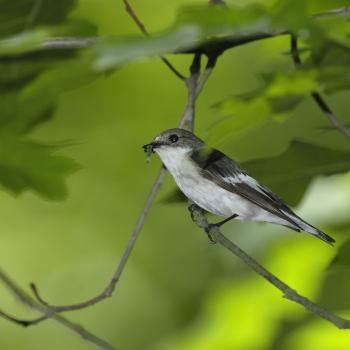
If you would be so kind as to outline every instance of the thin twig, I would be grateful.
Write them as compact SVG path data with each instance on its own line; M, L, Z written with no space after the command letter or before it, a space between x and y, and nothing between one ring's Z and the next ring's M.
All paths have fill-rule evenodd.
M83 302L75 304L57 306L48 303L41 297L37 287L34 283L31 283L31 288L35 296L39 302L49 308L53 313L77 310L85 308L93 305L109 297L113 294L116 285L125 267L127 261L134 247L138 237L143 227L146 218L160 188L165 174L165 169L161 168L148 196L145 204L127 244L127 246L116 268L115 272L107 286L100 294Z
M127 261L143 227L146 217L154 201L163 181L166 169L162 168L159 173L155 182L147 198L145 205L128 242L126 249L123 254L121 259L118 264L113 276L106 288L98 295L81 303L66 305L53 305L47 302L40 294L36 285L32 283L30 286L36 299L52 313L48 313L48 318L53 314L81 309L91 306L111 296L113 293L127 262ZM188 101L184 112L179 123L179 127L186 127L191 130L193 130L194 108L195 102L201 90L197 91L197 83L199 79L200 71L200 54L196 54L190 68L190 77L186 80L186 84L188 91ZM202 87L207 80L211 72L216 61L216 59L209 59L206 69L210 70L209 74L203 74L204 81L202 83ZM40 320L37 319L33 320L36 324L40 322ZM29 321L27 325L31 325Z
M285 298L301 305L314 314L330 322L340 329L350 329L350 321L338 316L316 304L298 293L270 272L249 255L222 234L217 226L209 224L202 210L197 205L191 205L189 209L193 220L197 225L199 227L206 232L213 241L218 243L223 246L240 259L253 270L282 292Z
M115 350L115 348L111 345L102 339L96 336L78 324L74 323L59 315L53 315L50 310L38 303L29 295L16 284L4 271L0 270L0 281L6 288L10 290L13 295L22 303L27 306L43 314L43 315L33 320L23 320L12 316L7 313L0 311L0 316L10 321L25 327L35 324L37 324L49 317L55 321L68 329L73 332L77 334L82 338L91 343L95 345L99 348L103 350Z
M130 16L133 20L137 26L145 36L150 37L150 34L144 24L138 16L128 0L122 0L125 6L126 11ZM163 56L160 56L161 59L170 70L179 78L185 81L185 77L172 65L168 59Z
M208 57L208 61L205 69L203 73L198 82L196 89L196 97L197 95L198 97L211 74L214 68L218 58L219 54L213 54Z
M324 99L318 91L311 91L310 94L313 99L318 106L326 117L334 126L346 139L350 141L350 132L339 120L332 111ZM294 64L298 68L302 68L302 62L299 54L298 45L298 40L297 36L292 34L291 37L291 51Z
M190 77L186 80L187 92L188 92L187 103L185 110L179 123L178 127L190 130L193 130L194 124L195 104L197 96L196 92L198 80L200 75L201 61L201 54L196 53L190 68Z
M336 15L339 16L339 15L342 16L349 17L350 19L350 6L347 6L342 8L330 10L325 12L318 13L313 15L312 17L317 18L328 17Z

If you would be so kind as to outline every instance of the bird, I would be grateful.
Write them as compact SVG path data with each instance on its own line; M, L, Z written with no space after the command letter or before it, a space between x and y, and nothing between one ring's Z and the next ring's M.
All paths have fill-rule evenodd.
M305 231L331 245L335 242L333 238L305 221L300 217L279 197L268 188L260 183L252 177L235 161L218 150L207 146L205 142L189 131L179 128L173 128L161 132L152 142L142 146L149 156L153 153L157 153L165 167L169 171L178 187L184 194L188 198L198 206L206 211L226 218L215 225L220 226L232 219L265 222L281 225L298 232Z

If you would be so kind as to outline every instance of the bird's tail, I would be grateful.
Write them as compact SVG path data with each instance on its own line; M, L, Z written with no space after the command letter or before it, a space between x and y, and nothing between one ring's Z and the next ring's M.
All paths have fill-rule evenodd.
M287 213L285 212L286 215L295 222L297 230L298 229L307 232L311 234L329 244L332 245L336 241L331 237L325 233L306 222L299 217L298 217L294 212L292 216L291 213Z
M331 245L333 245L334 242L335 244L335 240L330 236L316 228L309 224L305 223L304 226L306 228L302 228L305 229L303 230L313 235Z

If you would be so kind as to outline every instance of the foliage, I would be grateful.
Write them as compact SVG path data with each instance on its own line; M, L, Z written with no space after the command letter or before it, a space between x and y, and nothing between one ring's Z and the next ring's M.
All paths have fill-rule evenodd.
M172 25L163 2L158 2L159 19L150 5L137 4L150 27L163 28L149 38L123 33L134 33L119 2L103 0L103 6L96 2L65 0L0 0L0 185L14 195L30 191L48 200L65 199L67 194L66 177L81 167L76 162L83 163L85 169L69 181L72 196L64 203L46 204L29 195L20 197L15 207L10 196L3 196L1 207L4 213L2 230L4 263L11 264L26 277L39 266L38 275L57 298L71 300L71 285L80 301L82 289L88 296L100 288L90 283L95 274L100 285L115 260L115 226L120 228L118 243L130 228L150 183L152 168L142 166L142 154L138 148L161 130L175 125L184 105L183 91L159 63L157 56L167 54L183 72L188 71L188 62L181 52L228 37L249 36L262 32L277 33L288 31L298 35L302 67L294 67L288 34L227 50L220 58L206 95L199 103L196 124L199 134L214 146L237 158L250 173L274 190L291 205L299 205L307 190L322 177L337 185L318 187L320 195L314 194L311 215L341 241L348 233L349 218L344 218L341 227L324 216L336 217L338 211L331 204L341 202L343 208L350 209L349 179L350 159L349 143L329 123L308 94L318 90L330 104L339 120L348 125L350 74L350 22L348 13L321 13L349 5L349 0L323 0L227 1L228 7L209 7L201 2L181 6L175 1L168 2L176 14ZM104 332L128 348L158 347L162 349L204 349L204 339L214 349L255 349L304 348L317 339L320 330L335 340L338 336L329 328L323 329L320 321L304 317L303 311L284 304L267 286L236 266L231 268L232 260L218 252L210 252L205 240L187 235L193 228L187 220L183 206L163 205L149 222L148 237L132 263L130 282L136 285L121 291L113 305L117 308L107 325L104 319L109 310L101 308L98 318L87 318ZM316 297L320 286L320 302L342 312L349 309L347 283L349 242L345 243L332 261L332 252L303 236L284 247L282 237L267 235L262 226L237 223L229 227L242 233L238 238L257 254L261 253L258 244L267 251L261 256L281 276ZM83 40L98 34L99 39L84 49L48 50L44 46L54 38L71 37ZM16 261L16 255L28 256L28 246L39 260L28 264ZM78 277L90 282L81 287L72 277L61 277L73 267ZM343 335L338 350L346 349L350 343L349 335ZM62 148L71 137L84 144ZM25 340L14 337L13 344L24 347ZM319 272L331 261L326 278ZM317 207L326 207L327 216L318 214ZM132 337L133 327L137 328L139 339ZM161 253L168 244L172 247L167 254ZM232 331L231 324L235 324L241 335ZM8 253L13 246L19 247L17 252ZM263 331L257 335L252 331L258 327ZM328 175L341 174L336 180ZM268 249L265 239L273 242ZM86 265L94 267L87 273ZM322 343L312 349L322 349ZM65 288L58 286L64 280Z

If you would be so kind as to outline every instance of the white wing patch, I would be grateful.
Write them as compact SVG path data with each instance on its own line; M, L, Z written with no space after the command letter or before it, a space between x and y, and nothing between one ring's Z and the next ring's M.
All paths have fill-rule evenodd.
M244 173L240 173L235 175L226 177L224 179L227 183L231 184L235 184L244 183L248 185L253 188L257 191L265 196L266 196L266 194L262 189L259 184L255 179L248 175Z

